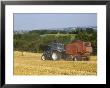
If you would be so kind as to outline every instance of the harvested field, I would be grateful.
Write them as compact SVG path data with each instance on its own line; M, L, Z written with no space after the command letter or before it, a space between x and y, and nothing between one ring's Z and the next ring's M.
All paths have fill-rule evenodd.
M41 55L43 54L39 53L30 53L24 52L24 56L22 56L22 53L17 51L15 51L14 54L14 75L97 75L97 63L96 56L91 56L91 57L90 61L63 61L65 60L55 61L50 60L42 61L41 59Z

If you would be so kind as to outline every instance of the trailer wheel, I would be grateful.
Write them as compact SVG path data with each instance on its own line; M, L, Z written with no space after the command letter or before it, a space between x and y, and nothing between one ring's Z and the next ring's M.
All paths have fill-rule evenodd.
M46 58L43 54L41 57L41 60L46 60Z
M75 61L82 61L82 57L79 55L80 56L76 56L72 59Z
M60 59L61 58L61 54L59 52L55 51L54 51L51 56L52 57L52 61L53 59L54 61Z
M89 61L90 60L90 56L87 56L86 59L86 61Z

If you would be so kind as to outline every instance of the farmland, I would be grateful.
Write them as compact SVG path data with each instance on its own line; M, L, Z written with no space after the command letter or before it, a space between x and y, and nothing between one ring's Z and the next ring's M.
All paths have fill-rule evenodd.
M22 53L17 51L14 51L14 75L97 75L97 63L96 56L91 56L90 61L66 61L62 60L56 61L49 60L43 61L40 59L42 54L43 53L34 53L24 52L24 54L22 57Z

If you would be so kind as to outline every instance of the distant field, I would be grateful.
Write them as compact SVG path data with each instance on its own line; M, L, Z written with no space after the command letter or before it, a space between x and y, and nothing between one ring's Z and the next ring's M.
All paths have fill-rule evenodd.
M40 59L42 54L40 53L30 53L24 52L24 56L22 56L22 53L17 51L15 51L14 54L14 75L97 75L97 63L96 56L91 56L91 57L90 61L63 61L65 60L55 61L49 60L43 61Z

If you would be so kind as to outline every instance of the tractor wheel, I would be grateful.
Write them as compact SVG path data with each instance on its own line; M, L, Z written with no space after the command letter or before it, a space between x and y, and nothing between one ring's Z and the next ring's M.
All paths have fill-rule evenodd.
M55 60L53 61L58 60L61 58L61 54L59 52L55 51L54 51L51 56L52 60Z
M72 59L75 61L82 61L82 57L79 55L80 56L76 56Z
M43 54L41 57L41 60L46 60L46 58Z

